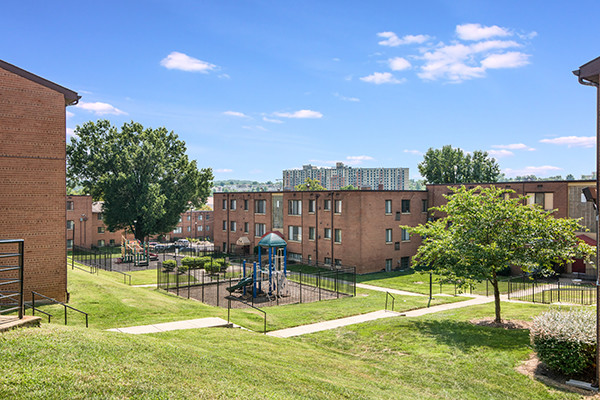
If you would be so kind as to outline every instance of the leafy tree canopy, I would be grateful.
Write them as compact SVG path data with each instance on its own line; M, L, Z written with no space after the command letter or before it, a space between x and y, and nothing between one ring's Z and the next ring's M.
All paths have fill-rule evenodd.
M198 207L205 203L210 191L213 176L210 168L198 170L196 161L188 161L185 144L174 132L168 132L166 128L144 129L141 124L133 122L124 124L120 131L107 120L100 120L95 123L90 121L75 129L78 138L73 138L67 146L67 176L72 186L81 185L86 193L91 194L94 199L104 201L104 221L110 231L130 229L138 240L143 240L146 236L171 231L177 224L180 216L190 205Z
M307 177L304 183L295 186L294 190L299 191L323 191L327 189L322 186L320 181L316 179L312 179Z
M458 188L450 188L454 193L445 197L449 200L446 205L431 208L444 216L416 227L401 226L410 232L421 235L424 239L415 256L415 262L433 268L437 273L452 279L460 278L473 281L488 280L494 289L496 312L496 321L500 323L500 298L497 275L499 271L510 265L520 266L525 272L550 272L555 264L570 261L574 258L586 258L595 253L595 249L577 238L575 232L584 230L575 219L554 218L551 211L545 211L536 205L526 205L525 196L511 197L514 191L494 187L486 188L478 187L468 191L464 186Z
M340 190L357 190L360 188L354 187L354 186L350 184L350 185L345 186L340 188Z
M483 183L484 182L496 182L499 176L500 170L499 166L493 158L489 158L488 153L484 151L477 150L470 154L466 154L459 148L454 149L449 144L439 149L430 148L424 156L424 160L418 165L419 172L429 184Z

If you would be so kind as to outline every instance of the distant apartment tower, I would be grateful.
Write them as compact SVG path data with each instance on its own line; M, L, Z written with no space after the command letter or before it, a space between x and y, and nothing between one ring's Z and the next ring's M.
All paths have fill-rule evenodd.
M365 189L369 188L375 190L405 190L405 184L409 178L409 168L355 168L345 165L341 162L337 162L335 168L319 168L310 164L304 165L302 169L283 170L283 184L284 190L294 190L294 186L304 183L307 178L315 179L320 181L322 186L329 190L338 190L343 187L351 185L357 188Z

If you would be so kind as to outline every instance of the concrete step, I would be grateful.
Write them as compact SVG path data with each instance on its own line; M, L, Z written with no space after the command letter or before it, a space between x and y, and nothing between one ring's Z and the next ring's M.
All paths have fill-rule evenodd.
M41 318L37 316L24 316L23 319L20 319L16 316L0 316L0 332L8 331L9 330L24 327L39 327L41 322Z

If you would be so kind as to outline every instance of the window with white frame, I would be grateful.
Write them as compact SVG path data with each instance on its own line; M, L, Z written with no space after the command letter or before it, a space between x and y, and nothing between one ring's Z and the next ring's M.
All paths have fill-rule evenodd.
M331 265L331 258L329 257L325 257L324 260L324 264L327 265Z
M309 235L308 239L311 240L315 240L315 232L316 228L314 227L309 227Z
M260 200L255 200L255 213L258 214L265 214L266 210L266 200L262 199Z
M69 230L73 230L74 228L74 221L72 220L67 220L67 229Z
M342 200L335 200L334 208L334 212L338 214L340 214L342 211Z
M334 232L334 242L337 243L341 243L342 239L342 233L341 229L335 229Z
M191 232L191 226L187 226L187 232Z
M248 233L249 231L249 224L248 222L244 222L244 233Z
M553 193L527 193L527 204L530 205L535 204L539 205L542 209L547 210L553 210Z
M197 221L202 221L203 219L203 215L201 214L199 214L197 219L199 220Z
M101 239L97 241L97 246L100 247L104 247L105 245L105 240Z
M223 199L222 202L222 209L225 210L227 209L227 199Z
M410 200L408 199L404 199L402 200L401 201L401 209L402 213L410 213Z
M69 210L73 210L74 208L74 202L72 201L67 201L66 204L66 209Z
M236 221L230 221L230 228L231 232L236 232L236 230L237 226Z
M182 227L176 227L173 231L174 234L182 233Z
M292 241L302 242L301 234L302 230L301 226L291 226L291 224L288 228L288 239Z
M385 270L386 272L390 272L392 269L392 267L393 259L386 259L385 262Z
M222 230L225 231L227 230L227 222L228 221L224 220L222 222Z
M67 248L72 249L73 247L73 239L67 239Z
M331 209L331 200L329 199L324 199L324 205L323 209L326 211L332 210Z
M236 200L235 199L231 199L233 200L230 200L230 210L236 210L237 204Z
M401 240L404 241L408 241L410 240L410 236L409 232L405 229L402 229L401 234Z
M255 226L255 236L260 237L264 235L266 231L266 224L262 223L256 223Z
M191 221L191 215L189 214L187 215L186 216L187 221Z
M308 211L309 213L313 213L315 212L316 204L316 200L312 199L310 199L308 205Z
M97 233L101 234L105 233L105 228L103 227L98 227L97 229Z
M327 239L331 239L331 229L329 228L324 228L324 238Z
M103 221L103 213L98 213L97 215L97 219L100 221Z
M386 229L385 234L386 243L391 243L392 241L392 229Z
M197 227L197 231L201 232L203 231L203 227L204 226L200 225L198 226Z
M288 215L301 215L302 213L302 204L301 200L289 200L288 203Z
M385 200L385 214L391 214L392 212L392 200Z

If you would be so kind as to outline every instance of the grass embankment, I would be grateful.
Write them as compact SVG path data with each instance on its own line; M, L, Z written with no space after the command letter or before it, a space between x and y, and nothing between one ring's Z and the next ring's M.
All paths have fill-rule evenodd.
M395 289L416 292L416 293L429 294L430 286L430 273L412 270L398 272L382 272L357 276L357 283L361 283ZM483 295L493 295L493 289L491 285L486 287L486 282L475 283L473 289L455 287L454 283L442 283L440 286L440 275L433 274L432 294L447 294L451 295L463 293L470 294L468 293ZM508 293L508 281L499 281L499 289L501 293Z

